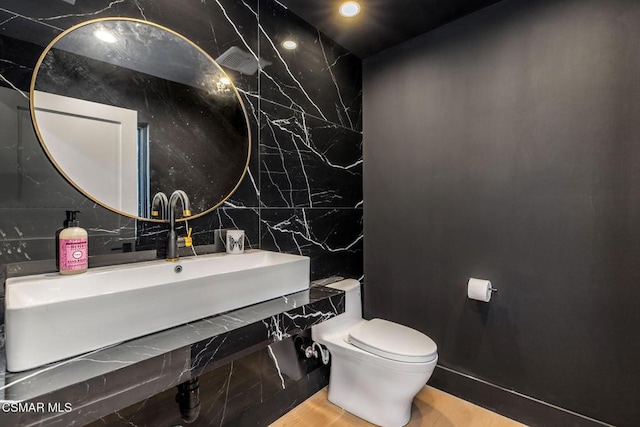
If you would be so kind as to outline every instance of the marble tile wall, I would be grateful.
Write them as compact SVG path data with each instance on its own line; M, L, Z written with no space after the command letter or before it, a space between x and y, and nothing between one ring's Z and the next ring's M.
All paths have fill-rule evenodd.
M221 228L246 229L247 247L310 255L313 279L335 275L363 278L361 61L286 9L270 0L53 0L45 2L34 0L0 0L0 183L0 264L53 258L55 231L61 226L65 209L81 210L81 225L89 231L91 256L123 251L124 244L141 250L156 246L166 237L166 227L122 217L94 203L66 182L49 162L35 137L29 113L29 84L38 57L50 41L67 28L93 18L120 16L152 21L181 33L216 58L235 45L260 57L264 68L251 76L226 69L243 96L250 119L253 144L249 170L237 191L217 211L190 221L196 245L214 243L214 231ZM327 383L328 370L309 365L293 385L282 391L280 377L274 377L266 349L242 359L202 380L207 412L238 407L243 413L216 413L212 419L229 420L251 417L243 423L259 424L267 415L263 412L267 406L272 418ZM267 404L254 406L250 413L244 403L220 406L219 390L232 391L239 401L253 397L257 383ZM290 52L280 45L286 39L296 39L299 48ZM135 418L138 408L127 408L121 415ZM138 412L144 418L155 410ZM163 394L151 401L162 402ZM172 401L174 389L167 394Z
M251 125L253 148L249 171L235 194L220 208L206 216L190 221L196 244L213 243L214 230L221 228L241 228L246 230L249 247L305 254L312 257L312 280L334 274L362 278L362 192L361 61L276 2L267 0L191 0L180 2L168 0L59 0L48 2L16 0L0 0L0 89L4 94L0 103L2 130L0 135L0 264L54 257L54 232L61 226L65 209L81 209L81 224L90 233L90 256L121 251L125 242L144 250L165 237L166 227L141 222L114 214L85 197L61 177L46 158L33 133L28 107L29 85L34 66L44 47L63 30L89 19L120 16L152 21L179 32L193 41L216 59L233 45L256 55L263 61L263 69L252 76L226 69L244 98ZM286 50L280 45L286 38L298 42L297 50Z

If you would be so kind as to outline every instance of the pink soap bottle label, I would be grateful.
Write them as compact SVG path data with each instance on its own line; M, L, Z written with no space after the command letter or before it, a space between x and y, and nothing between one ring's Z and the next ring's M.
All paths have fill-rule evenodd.
M60 270L79 270L86 269L88 265L87 260L87 251L88 243L86 238L73 238L69 239L60 239L59 244L60 266Z

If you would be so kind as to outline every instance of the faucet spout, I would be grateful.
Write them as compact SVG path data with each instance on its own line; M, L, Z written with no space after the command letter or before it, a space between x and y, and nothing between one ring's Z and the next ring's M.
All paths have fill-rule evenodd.
M166 220L168 216L167 212L169 203L167 196L163 192L159 192L154 195L152 200L151 207L151 217L155 219L159 219Z
M175 228L176 217L175 210L178 201L180 201L182 206L182 217L191 217L190 204L188 197L184 191L180 190L176 190L170 196L168 205L170 229L169 230L167 245L167 253L166 257L167 261L178 261L178 237Z

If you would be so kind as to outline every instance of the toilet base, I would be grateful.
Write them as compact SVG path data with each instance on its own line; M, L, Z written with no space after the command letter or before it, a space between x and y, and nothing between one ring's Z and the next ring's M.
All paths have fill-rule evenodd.
M350 399L345 399L341 397L337 397L334 395L339 393L331 393L331 388L329 385L329 393L328 400L332 403L340 407L346 411L364 420L376 425L386 427L398 427L405 426L410 421L411 415L411 404L407 405L400 411L394 407L392 412L385 412L385 408L379 408L378 413L371 413L372 411L363 412L361 405L351 403Z
M437 362L437 358L430 362L417 365L400 363L402 370L385 367L359 359L344 356L338 349L329 347L332 355L330 379L328 397L329 401L349 412L365 420L377 425L387 427L398 427L406 425L410 419L413 400L415 396L426 384L434 369ZM386 364L394 364L387 362L382 362Z

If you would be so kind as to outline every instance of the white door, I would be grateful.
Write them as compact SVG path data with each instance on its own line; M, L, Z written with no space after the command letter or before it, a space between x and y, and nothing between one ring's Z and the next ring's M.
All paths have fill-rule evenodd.
M113 208L131 215L138 215L137 111L61 96L35 90L34 97L35 112L38 129L53 160L63 170L65 175L87 194Z

